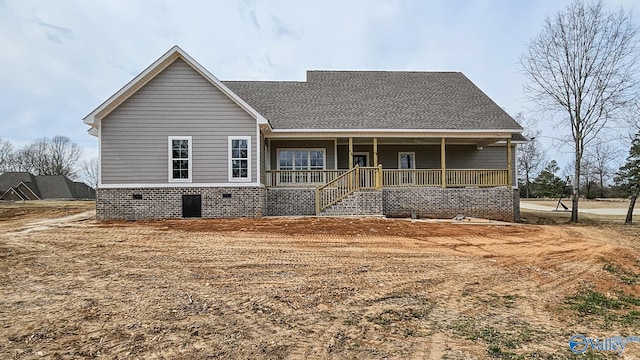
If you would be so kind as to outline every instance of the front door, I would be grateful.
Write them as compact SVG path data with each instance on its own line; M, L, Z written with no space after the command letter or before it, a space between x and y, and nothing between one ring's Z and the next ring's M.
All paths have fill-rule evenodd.
M415 152L398 152L398 162L400 170L408 170L400 173L400 182L403 184L414 184L414 175L411 170L415 169Z
M354 152L353 159L353 164L354 168L357 164L360 167L367 167L368 165L368 153L364 153L356 154Z

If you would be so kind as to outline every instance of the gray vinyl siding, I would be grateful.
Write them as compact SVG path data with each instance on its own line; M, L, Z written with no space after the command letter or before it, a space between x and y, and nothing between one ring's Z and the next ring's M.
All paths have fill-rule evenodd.
M477 149L476 145L446 145L446 168L451 169L505 169L507 166L507 150L505 146L486 146L482 149ZM378 145L378 161L387 169L398 169L398 152L415 152L416 169L438 169L441 167L440 162L440 145ZM338 145L338 169L348 169L348 146L344 145ZM354 152L369 152L371 165L373 165L373 145L354 145ZM512 171L515 180L515 145L512 148Z
M101 123L101 158L102 184L168 183L168 136L192 136L192 183L228 183L228 136L251 136L251 181L255 181L259 175L257 171L256 151L258 144L256 137L256 122L252 117L182 60L178 59L104 118Z
M270 151L271 155L271 170L277 170L278 166L278 149L293 148L297 149L314 148L320 148L325 149L325 159L326 157L325 169L335 169L334 140L271 140L271 147Z
M398 152L416 152L416 168L428 169L433 168L440 168L440 147L429 145L378 145L378 163L383 165L383 168L390 169L398 169ZM348 169L348 146L344 145L338 145L338 165L340 169ZM354 152L369 152L369 157L370 165L373 166L373 145L354 145Z

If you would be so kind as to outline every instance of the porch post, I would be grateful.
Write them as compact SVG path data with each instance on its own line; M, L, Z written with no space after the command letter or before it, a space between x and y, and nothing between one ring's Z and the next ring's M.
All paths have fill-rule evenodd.
M373 167L377 167L378 165L378 141L377 137L374 137L373 140Z
M446 149L445 142L445 137L441 138L441 185L442 189L447 187L446 180L446 160L445 147Z
M353 169L353 138L351 137L349 137L349 164L348 168L349 170Z
M512 147L511 137L510 135L507 139L507 165L508 169L507 173L508 175L507 184L508 186L512 186L512 151L511 147Z

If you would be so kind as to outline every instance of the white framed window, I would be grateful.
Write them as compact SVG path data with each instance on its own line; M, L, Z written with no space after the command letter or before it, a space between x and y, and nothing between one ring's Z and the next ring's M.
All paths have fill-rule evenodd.
M251 136L228 136L228 178L230 182L246 182L251 180Z
M322 170L325 170L326 164L326 153L324 148L304 149L278 149L278 164L277 169L281 171L279 176L278 181L282 183L318 183L323 182L323 174Z
M168 182L192 182L192 136L168 136Z
M401 169L415 169L415 152L399 152L398 155L398 168Z

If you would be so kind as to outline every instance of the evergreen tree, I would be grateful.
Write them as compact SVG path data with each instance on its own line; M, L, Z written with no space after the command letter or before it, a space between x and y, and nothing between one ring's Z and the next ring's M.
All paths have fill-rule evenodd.
M626 162L618 171L614 180L619 187L623 190L626 195L630 196L630 203L625 222L625 224L632 224L633 212L637 198L640 192L640 131L635 137L632 142Z
M552 160L540 174L536 178L533 183L534 187L534 192L537 197L557 197L563 193L565 185L561 178L555 175L560 168L555 160Z

